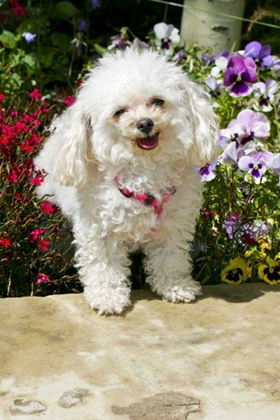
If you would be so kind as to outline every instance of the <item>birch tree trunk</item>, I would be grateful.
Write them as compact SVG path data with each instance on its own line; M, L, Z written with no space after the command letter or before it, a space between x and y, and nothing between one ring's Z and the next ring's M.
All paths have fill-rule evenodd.
M180 35L187 48L195 43L200 46L211 47L214 56L223 50L238 50L240 43L242 21L212 13L211 12L219 13L241 17L243 17L245 4L245 0L184 0L185 7L183 12Z

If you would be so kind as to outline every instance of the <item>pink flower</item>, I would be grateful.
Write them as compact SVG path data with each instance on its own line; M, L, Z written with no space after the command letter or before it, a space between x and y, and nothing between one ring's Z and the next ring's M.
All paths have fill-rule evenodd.
M38 247L45 251L48 249L50 244L49 241L40 239L38 245Z
M30 181L33 185L40 186L44 181L44 177L43 177L40 175L36 175L35 178L31 178Z
M49 201L45 202L40 203L41 208L42 212L43 212L48 215L54 212L55 210L55 208L53 207Z
M9 248L11 246L12 240L11 238L6 238L8 239L1 237L0 238L0 245L4 246L4 248Z
M29 240L30 242L34 242L38 240L40 236L41 235L45 233L45 230L43 229L37 228L29 234Z
M4 101L6 99L4 94L0 93L0 102Z
M40 284L44 282L48 283L50 282L50 278L49 276L39 272L38 275L38 277L36 281L36 284Z
M38 100L42 97L42 95L36 87L35 89L28 95L32 98L37 101Z
M64 104L68 106L72 105L75 101L75 98L74 97L69 95L64 101Z

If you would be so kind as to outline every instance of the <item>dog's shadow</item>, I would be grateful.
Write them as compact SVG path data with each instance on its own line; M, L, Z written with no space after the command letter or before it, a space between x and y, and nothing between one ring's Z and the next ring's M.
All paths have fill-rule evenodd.
M232 303L246 303L257 299L267 293L276 292L280 292L280 284L278 285L271 286L265 283L242 283L244 284L234 285L222 284L206 286L206 285L202 286L202 295L200 296L194 301L190 303L195 305L197 301L211 298L223 300ZM130 256L131 260L131 283L133 292L132 297L132 307L125 312L129 312L139 300L161 300L161 298L150 290L149 286L145 281L146 276L143 267L143 261L144 255L140 252L136 252Z
M280 285L271 286L267 284L263 283L242 283L244 284L234 285L222 284L210 286L202 286L202 290L203 294L198 299L207 299L211 298L224 300L231 303L243 303L250 302L259 298L268 293L275 292L280 292Z

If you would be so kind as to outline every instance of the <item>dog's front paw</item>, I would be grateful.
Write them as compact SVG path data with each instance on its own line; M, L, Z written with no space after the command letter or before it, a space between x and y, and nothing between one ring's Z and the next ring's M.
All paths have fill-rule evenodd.
M103 288L99 290L90 286L84 286L84 296L87 302L91 308L97 311L99 315L108 315L121 314L125 309L131 305L130 298L130 288L126 287L120 287L115 289Z
M193 280L188 280L186 281L180 285L174 285L167 287L160 291L160 294L165 302L166 301L177 303L180 302L185 302L187 303L192 301L196 298L195 297L202 294L201 289L200 283L197 282Z

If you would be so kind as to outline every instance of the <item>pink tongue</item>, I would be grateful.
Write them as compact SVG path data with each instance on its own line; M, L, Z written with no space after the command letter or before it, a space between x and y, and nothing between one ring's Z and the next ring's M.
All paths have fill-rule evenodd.
M157 136L151 136L153 137L148 137L141 139L138 140L138 146L144 149L152 149L158 146L159 141Z

